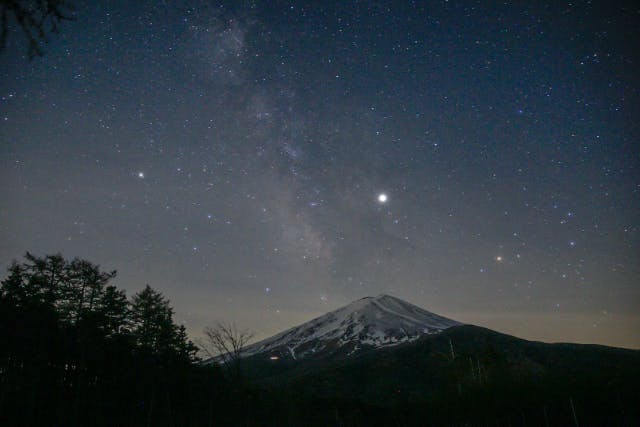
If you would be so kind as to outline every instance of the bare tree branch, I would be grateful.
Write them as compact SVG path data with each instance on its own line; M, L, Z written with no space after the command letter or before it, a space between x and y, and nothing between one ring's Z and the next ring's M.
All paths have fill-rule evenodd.
M199 344L203 350L208 355L214 360L239 375L239 368L242 352L246 344L250 341L254 334L246 330L240 330L235 324L227 322L220 322L214 327L205 327L204 332L206 341L204 344L200 343Z
M31 60L34 56L43 56L43 45L48 42L47 33L57 33L61 22L67 20L73 20L74 7L70 0L0 0L0 52L4 49L10 29L10 19L11 15L28 41L28 54Z

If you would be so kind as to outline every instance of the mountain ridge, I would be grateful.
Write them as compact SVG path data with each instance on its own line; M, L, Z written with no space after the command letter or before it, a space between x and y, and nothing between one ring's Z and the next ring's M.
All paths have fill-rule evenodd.
M463 324L433 313L388 294L381 294L375 297L365 297L299 325L248 346L243 350L242 357L251 357L261 354L266 354L271 358L287 358L295 360L326 354L337 353L350 355L366 348L373 349L388 347L414 341L425 335L437 334L450 327Z
M306 425L332 425L338 416L358 420L343 425L400 425L413 426L436 425L484 425L489 420L495 420L497 425L525 425L541 425L556 426L577 425L576 418L580 419L580 425L637 425L640 418L637 402L640 390L640 350L624 349L594 344L548 343L528 340L478 326L460 323L444 318L458 324L430 334L424 333L413 341L406 340L393 345L363 347L355 355L348 344L320 351L326 357L306 357L302 360L281 357L275 346L247 357L243 364L243 373L250 383L270 394L285 391L288 402L316 402L304 414ZM382 295L361 299L336 311L347 308L345 315L367 308L366 312L393 314L392 318L412 322L411 305L393 297ZM284 338L302 328L302 324L271 338ZM334 310L307 323L336 316ZM416 307L418 311L438 316ZM255 344L259 348L267 339ZM323 414L312 420L313 414Z

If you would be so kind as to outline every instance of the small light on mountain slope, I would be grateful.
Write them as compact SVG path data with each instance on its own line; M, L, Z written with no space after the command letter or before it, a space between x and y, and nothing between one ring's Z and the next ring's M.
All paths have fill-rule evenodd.
M422 336L438 333L452 326L460 325L459 322L429 312L407 302L388 295L381 295L375 298L369 297L364 298L298 326L247 347L243 353L244 357L265 353L270 354L270 361L285 358L297 360L304 358L336 353L353 354L363 349L390 347L417 340Z

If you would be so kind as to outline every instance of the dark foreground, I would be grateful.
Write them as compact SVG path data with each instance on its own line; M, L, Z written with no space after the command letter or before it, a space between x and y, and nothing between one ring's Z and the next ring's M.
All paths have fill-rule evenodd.
M67 261L57 256L42 258L28 257L24 263L12 266L0 289L0 425L15 426L424 426L635 426L640 425L640 352L600 346L534 343L473 326L457 327L408 345L349 357L339 356L310 361L277 363L259 358L244 360L241 375L201 365L194 356L195 349L182 328L174 323L169 302L149 287L129 299L109 282L115 273L102 273L97 266L82 260Z

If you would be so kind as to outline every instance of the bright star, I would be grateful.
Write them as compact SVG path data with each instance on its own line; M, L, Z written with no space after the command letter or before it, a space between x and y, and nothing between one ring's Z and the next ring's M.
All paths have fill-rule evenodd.
M379 203L386 203L388 199L387 195L385 193L381 193L378 195L378 199Z
M495 259L497 262L501 262L503 261L503 257L499 255L500 256L496 256Z
M141 171L137 173L138 178L143 179L145 178L145 176L144 172Z

